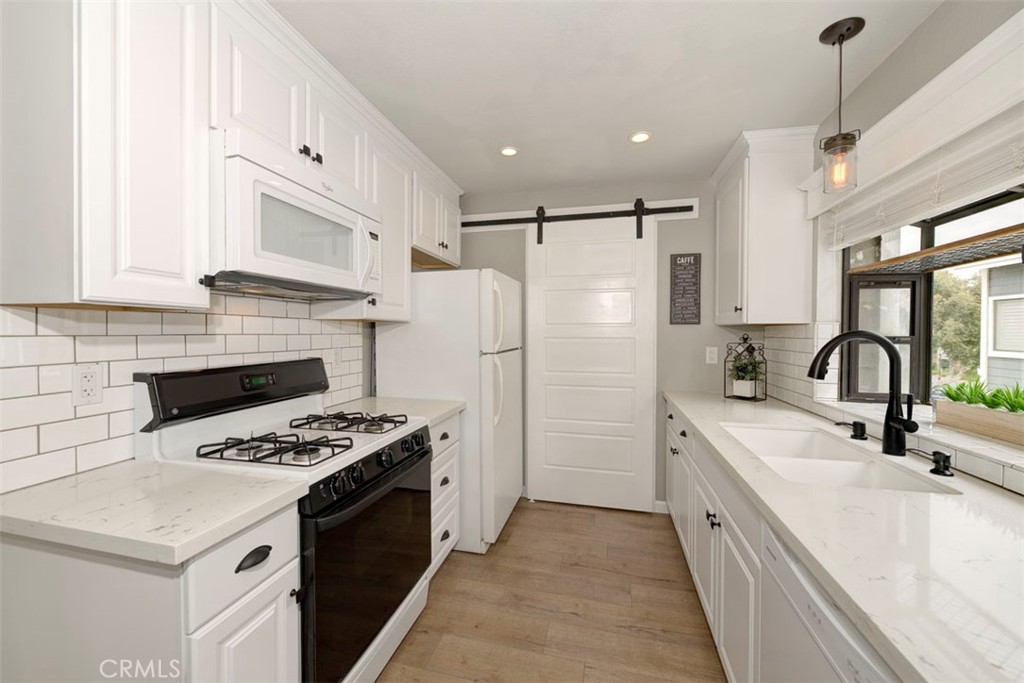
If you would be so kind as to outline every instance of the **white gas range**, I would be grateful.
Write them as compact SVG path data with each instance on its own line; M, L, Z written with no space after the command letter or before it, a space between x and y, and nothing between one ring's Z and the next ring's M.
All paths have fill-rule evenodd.
M377 655L371 644L401 626L400 640L425 603L427 570L432 558L431 515L431 443L426 419L401 415L367 415L359 413L325 413L322 396L329 386L322 359L304 360L183 372L135 375L136 458L306 480L310 492L298 501L302 587L294 593L302 608L302 681L354 681Z

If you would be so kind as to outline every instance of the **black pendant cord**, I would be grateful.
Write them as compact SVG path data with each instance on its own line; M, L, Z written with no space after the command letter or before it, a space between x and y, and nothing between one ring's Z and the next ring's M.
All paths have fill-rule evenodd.
M842 120L843 86L843 51L844 37L841 33L837 39L839 50L839 86L838 117L838 133L843 133Z

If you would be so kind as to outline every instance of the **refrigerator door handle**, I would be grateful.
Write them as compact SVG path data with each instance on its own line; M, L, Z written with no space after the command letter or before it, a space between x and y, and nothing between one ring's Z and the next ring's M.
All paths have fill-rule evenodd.
M494 349L495 352L499 351L503 340L504 330L504 303L500 287L497 280L493 281L493 289L495 297L496 309L493 313L498 323L498 331Z
M502 367L498 356L492 358L496 371L496 377L497 381L495 387L497 390L497 409L494 416L494 426L498 425L501 419L503 410L504 396L504 380Z

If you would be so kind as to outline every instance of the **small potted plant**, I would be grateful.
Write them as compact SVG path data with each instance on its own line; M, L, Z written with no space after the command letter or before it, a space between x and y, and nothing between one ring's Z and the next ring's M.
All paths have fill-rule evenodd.
M745 398L756 398L758 380L762 379L763 373L761 364L755 356L748 354L741 354L734 360L730 370L730 378L733 384L733 396Z

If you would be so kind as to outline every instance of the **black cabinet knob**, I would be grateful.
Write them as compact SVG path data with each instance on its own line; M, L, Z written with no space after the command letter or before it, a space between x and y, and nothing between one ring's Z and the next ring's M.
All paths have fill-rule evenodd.
M709 521L711 529L713 530L717 527L721 527L721 523L713 519Z
M679 451L674 447L670 447L670 452L674 455L678 455Z
M376 298L369 298L367 301L368 305L375 306L377 305L377 302Z
M687 431L684 429L679 432L679 435L684 438L688 437L687 436Z
M669 420L673 420L674 419L674 415L670 413L667 417Z
M449 539L450 537L450 532L447 530L445 530L442 535L441 537L441 541L445 541Z
M734 312L740 312L743 310L742 307L737 305L738 306L734 306Z
M315 156L312 157L313 161L317 163L322 165L324 160L322 154L318 152Z
M450 438L449 433L446 431L440 435L439 440L440 441L448 440Z
M440 487L442 487L446 486L451 483L449 477L445 476L440 483Z
M310 147L308 145L304 145L298 149L299 155L304 155L308 157L311 157L312 152Z

